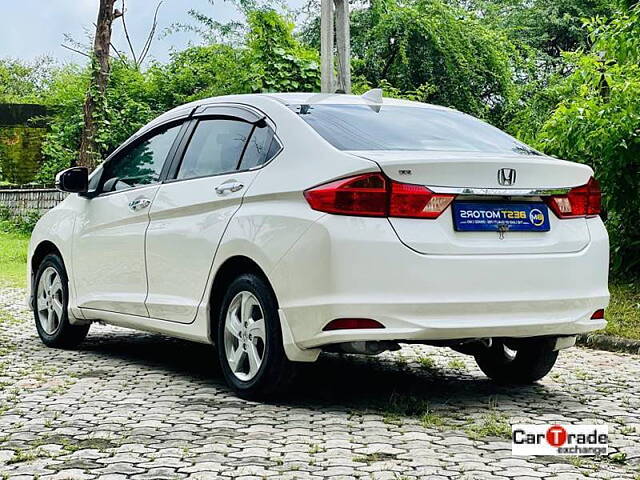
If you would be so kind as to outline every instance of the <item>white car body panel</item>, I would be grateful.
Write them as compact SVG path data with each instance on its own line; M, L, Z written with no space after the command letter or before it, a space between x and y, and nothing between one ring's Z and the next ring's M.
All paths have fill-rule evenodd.
M421 253L445 255L463 255L530 254L546 254L579 252L588 245L591 238L586 219L581 218L566 220L550 215L550 232L519 232L515 235L506 235L502 241L497 241L497 235L486 235L487 232L458 232L454 230L452 213L447 211L433 222L417 222L413 219L399 218L389 218L390 222L401 241L409 247Z
M147 278L145 266L145 234L149 221L149 209L133 212L129 207L129 203L135 200L146 199L152 202L160 186L155 185L147 187L124 191L97 197L90 200L79 198L78 213L75 230L72 261L74 265L74 281L76 285L78 307L87 308L147 317L148 313L144 303L147 293Z
M548 189L584 185L594 173L589 166L541 155L510 155L474 152L384 151L352 151L351 153L376 161L388 177L399 181L426 185L432 187L460 187L495 188L500 186L496 183L498 169L513 168L517 170L517 179L512 188L525 189ZM399 170L411 170L411 176L401 175Z
M95 320L212 344L212 291L217 272L233 257L249 257L264 273L277 296L286 355L294 361L314 361L323 346L343 342L369 340L400 340L421 341L501 336L575 335L604 327L605 320L591 320L592 312L607 306L608 236L600 218L551 219L551 232L513 232L502 240L489 232L454 232L450 211L435 219L371 218L334 215L312 210L302 194L306 189L355 174L382 171L398 181L434 186L496 188L496 169L518 168L518 188L564 188L584 184L592 174L589 167L542 156L505 157L470 154L432 154L409 152L346 152L335 149L287 107L287 103L368 104L363 98L344 95L287 94L283 95L240 95L195 102L159 117L151 126L207 103L248 105L268 116L284 149L272 162L255 170L162 184L88 199L72 195L40 220L31 239L29 259L44 241L53 243L61 252L70 280L70 310L72 323ZM323 327L334 318L372 318L384 324L385 329L324 331ZM231 178L246 185L240 192L219 199L213 189ZM134 214L127 208L128 202L143 196L153 201L150 208ZM413 102L385 99L383 104L419 106ZM412 170L412 180L398 174L399 169Z
M399 242L387 219L366 219L344 216L326 215L312 227L280 263L270 277L279 286L279 302L298 346L307 347L358 340L391 339L425 340L504 336L522 337L551 334L575 334L603 328L604 320L589 321L593 312L607 303L608 238L600 219L589 220L592 237L589 247L577 253L538 255L425 255L411 250ZM383 323L386 328L366 331L321 331L330 318L372 318Z
M83 314L77 306L77 295L74 278L75 274L71 260L74 240L73 236L79 203L84 201L75 195L70 195L53 209L48 211L38 222L32 233L29 244L27 256L27 304L31 307L32 282L35 272L32 266L32 260L37 247L47 244L52 244L58 249L65 263L67 274L70 279L69 284L69 305L68 312L71 321L83 321Z
M204 294L214 255L229 221L241 205L242 197L256 175L256 170L225 175L170 182L162 185L150 211L150 222L146 237L146 255L148 278L148 291L146 306L152 318L188 323L194 320L198 306ZM218 195L215 190L217 186L230 181L240 182L245 186L242 190Z

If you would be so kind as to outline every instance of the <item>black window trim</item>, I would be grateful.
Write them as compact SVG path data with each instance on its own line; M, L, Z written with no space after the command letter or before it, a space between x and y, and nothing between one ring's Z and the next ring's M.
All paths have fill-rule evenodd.
M182 137L177 150L172 159L171 165L168 170L166 178L161 183L168 184L205 178L211 178L226 175L242 173L261 169L271 163L284 149L282 141L278 138L275 126L271 120L265 115L260 116L253 111L238 105L209 105L202 106L203 111L196 111L188 123L189 124ZM212 119L227 119L252 124L253 126L243 148L235 170L208 175L185 178L177 178L178 173L183 161L186 151L198 124L202 121ZM257 166L245 169L239 169L249 142L257 125L263 120L273 133L272 142L277 141L280 147L276 153L269 159L265 162ZM251 115L237 115L238 110Z
M214 103L201 105L177 117L171 118L147 130L142 129L142 133L138 136L132 136L116 149L98 168L103 169L98 175L104 175L105 168L110 162L115 161L125 155L140 143L148 139L159 131L181 124L181 128L169 151L159 178L159 182L153 184L136 186L123 190L108 192L99 192L103 184L102 177L98 182L99 187L95 193L84 194L88 198L94 198L120 194L167 183L173 183L245 172L259 170L267 166L284 151L284 145L278 136L275 123L263 112L244 104L232 104ZM272 142L277 142L280 147L274 155L262 164L246 169L239 170L248 142L246 142L236 170L207 176L193 177L186 179L177 179L176 177L185 152L198 122L203 119L210 119L212 118L227 118L254 124L254 130L256 124L262 121L273 131ZM253 128L248 138L253 134ZM221 115L213 112L220 112Z
M181 127L164 161L158 182L152 184L135 186L127 189L108 192L101 191L104 184L104 179L100 178L98 182L98 186L95 193L91 197L103 197L132 191L144 188L160 185L165 181L167 174L185 134L188 126L190 124L189 117L184 117L171 119L146 131L142 135L132 137L124 143L106 159L100 167L103 170L98 174L102 177L105 172L105 167L109 164L120 159L143 142L156 135L160 132L174 127L180 125Z

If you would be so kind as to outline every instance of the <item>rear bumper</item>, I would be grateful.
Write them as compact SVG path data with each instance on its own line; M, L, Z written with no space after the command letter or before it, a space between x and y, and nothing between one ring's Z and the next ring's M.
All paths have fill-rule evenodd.
M600 219L589 219L591 242L579 252L567 254L495 255L428 255L415 252L401 243L387 220L327 215L314 224L279 263L270 275L280 303L282 321L286 323L297 348L308 349L334 343L367 340L439 340L497 336L522 337L545 335L568 335L587 332L605 327L605 320L590 320L591 314L608 304L608 236ZM385 329L351 330L323 332L323 327L334 318L371 318L383 323Z

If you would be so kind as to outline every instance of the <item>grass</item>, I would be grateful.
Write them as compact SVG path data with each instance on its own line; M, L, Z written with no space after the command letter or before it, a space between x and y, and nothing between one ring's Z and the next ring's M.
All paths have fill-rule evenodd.
M100 451L104 451L119 446L111 440L100 438L77 439L67 435L57 434L59 435L48 435L33 441L31 445L37 450L41 446L49 444L54 444L61 445L64 450L68 452L74 452L85 449L95 449Z
M511 437L512 428L507 416L496 410L491 410L482 416L482 418L468 425L465 430L470 439L479 440L488 437L497 437L507 439Z
M453 358L448 362L447 366L448 368L453 370L462 371L466 369L466 364L462 359L458 358Z
M567 458L569 463L575 467L579 468L585 465L585 459L582 457L575 456L571 456Z
M417 358L417 360L419 364L423 369L430 370L434 370L438 367L434 359L428 356L422 356Z
M426 428L432 428L434 427L439 428L445 426L445 419L439 414L431 410L427 410L421 417L421 421L422 425Z
M627 338L640 340L640 282L628 283L622 283L621 282L610 285L611 299L610 304L606 311L606 316L608 323L603 333Z
M394 413L387 412L383 417L383 423L393 425L399 426L402 425L402 417Z
M12 233L0 232L0 287L11 287L26 288L26 270L27 250L29 239L29 235L21 233Z
M6 461L7 465L33 461L39 458L45 458L50 456L48 453L40 450L32 450L28 451L20 450L15 450L13 457Z
M313 444L310 448L308 453L311 454L315 454L323 452L324 450L321 446L317 444Z

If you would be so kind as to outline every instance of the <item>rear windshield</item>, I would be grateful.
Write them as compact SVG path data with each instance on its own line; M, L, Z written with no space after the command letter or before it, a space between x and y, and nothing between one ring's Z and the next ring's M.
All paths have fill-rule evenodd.
M431 108L403 106L323 105L290 105L292 109L321 136L339 150L395 150L418 151L447 151L503 153L530 155L540 154L496 128L461 112Z

